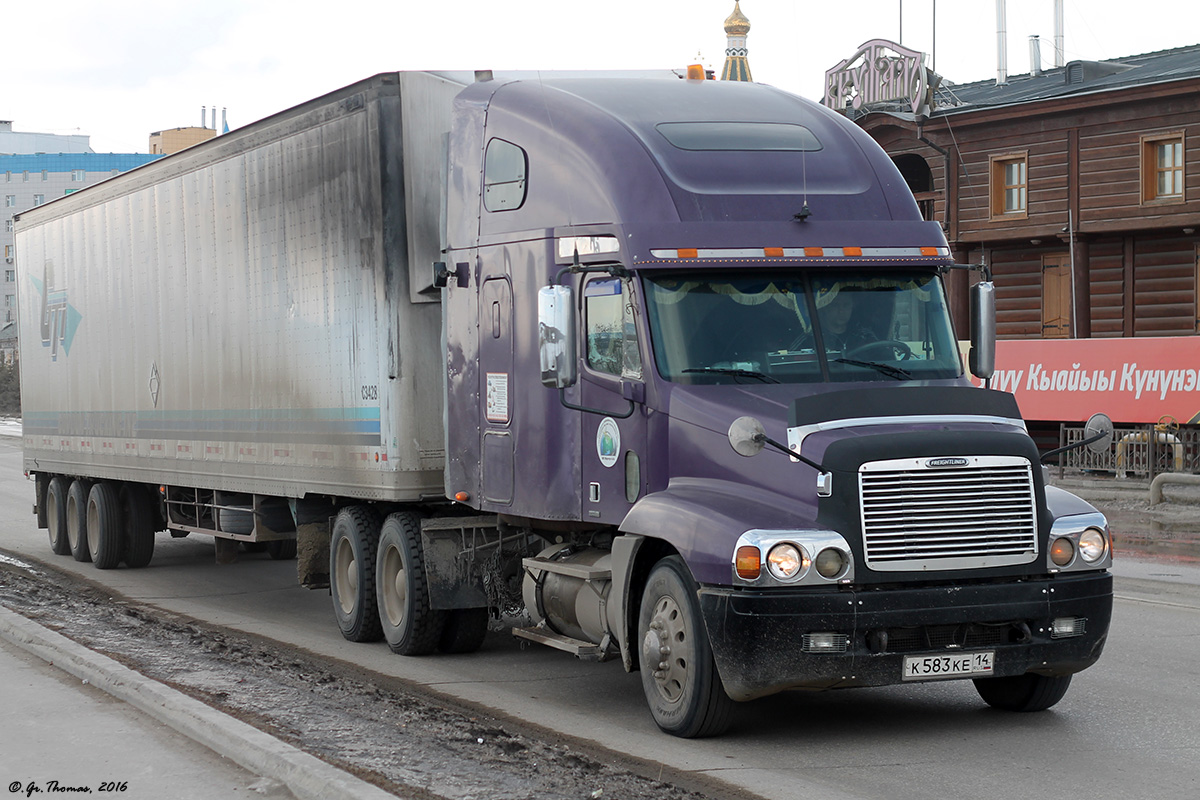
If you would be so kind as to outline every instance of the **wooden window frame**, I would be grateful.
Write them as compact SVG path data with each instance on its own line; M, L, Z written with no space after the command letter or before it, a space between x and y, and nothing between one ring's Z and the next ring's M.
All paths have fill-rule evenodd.
M1177 130L1150 134L1143 134L1140 138L1140 197L1142 205L1160 205L1181 204L1186 202L1186 138L1184 130ZM1180 173L1180 190L1178 194L1160 196L1157 192L1158 184L1157 150L1162 144L1180 144L1181 163L1171 169L1178 169Z
M1029 165L1028 150L991 155L989 159L990 194L990 220L995 221L1005 221L1028 218L1029 198ZM1024 163L1024 208L1010 211L1006 209L1005 202L1006 190L1010 188L1005 182L1004 173L1007 166L1016 163Z

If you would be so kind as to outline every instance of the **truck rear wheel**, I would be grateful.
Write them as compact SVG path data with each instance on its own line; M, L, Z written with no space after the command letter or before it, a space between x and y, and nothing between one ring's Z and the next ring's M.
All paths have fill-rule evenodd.
M660 561L650 573L642 598L639 615L640 667L643 689L655 721L664 732L685 738L720 735L731 721L733 703L722 686L700 613L697 597L698 587L680 556L670 556Z
M72 552L67 530L67 497L70 485L68 480L61 476L55 476L49 482L46 498L46 515L49 538L52 550L57 555L66 555Z
M123 554L124 544L121 526L120 508L117 494L112 484L105 482L97 482L90 488L87 505L87 541L94 565L99 569L113 569L119 565Z
M375 577L378 595L379 616L385 638L393 652L409 656L429 654L438 648L444 629L446 613L431 609L423 558L419 517L409 511L388 515L381 530Z
M983 700L992 707L1004 710L1020 712L1033 712L1045 710L1053 706L1062 699L1069 687L1073 676L1045 676L1032 673L1017 676L974 679L975 688Z
M488 628L489 613L487 607L457 609L447 612L444 627L438 646L439 651L448 654L460 654L474 652L479 649L485 639Z
M71 554L77 562L90 562L92 559L87 540L87 508L90 489L90 483L81 479L77 479L72 482L68 491L66 506L66 523L67 533Z
M336 619L343 636L350 641L362 642L377 641L382 635L376 602L375 579L375 559L379 537L379 517L372 509L362 506L351 506L340 510L335 519L330 544L330 587Z
M123 559L129 568L143 568L149 564L153 555L155 540L155 511L152 504L152 498L145 488L137 484L130 483L124 485L119 493L125 530Z
M297 554L297 539L288 539L286 540L274 540L267 542L265 550L273 560L291 560L296 558Z

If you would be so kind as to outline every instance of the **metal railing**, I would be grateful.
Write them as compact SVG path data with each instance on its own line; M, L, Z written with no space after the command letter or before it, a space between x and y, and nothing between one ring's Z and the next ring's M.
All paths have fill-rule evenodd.
M1200 473L1200 426L1146 424L1133 426L1115 426L1112 445L1105 451L1095 452L1085 447L1063 453L1059 466L1060 477L1067 469L1112 472L1119 478L1143 477L1149 480L1161 473ZM1063 424L1060 428L1060 446L1070 445L1085 439L1084 428Z

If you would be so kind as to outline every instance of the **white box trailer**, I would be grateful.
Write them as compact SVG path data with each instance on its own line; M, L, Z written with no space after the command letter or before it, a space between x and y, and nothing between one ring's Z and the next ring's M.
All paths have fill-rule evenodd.
M443 493L444 462L440 306L410 281L410 265L432 265L440 250L445 151L452 99L464 85L450 76L420 72L379 75L17 216L17 229L26 470L284 497L320 494L403 502Z

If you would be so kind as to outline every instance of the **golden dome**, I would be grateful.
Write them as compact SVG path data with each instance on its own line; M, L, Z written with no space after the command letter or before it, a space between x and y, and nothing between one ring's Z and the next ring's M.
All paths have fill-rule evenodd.
M727 35L747 35L750 29L750 20L740 11L740 2L735 2L735 8L729 17L725 20L724 29Z

